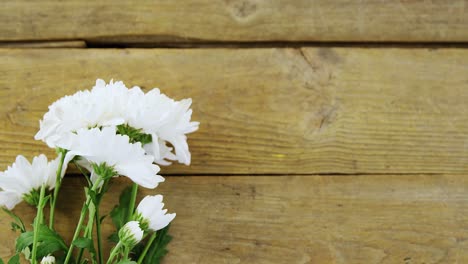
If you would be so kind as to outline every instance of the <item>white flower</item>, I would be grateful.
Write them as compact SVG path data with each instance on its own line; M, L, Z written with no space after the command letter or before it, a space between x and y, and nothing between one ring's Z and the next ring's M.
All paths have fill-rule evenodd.
M105 82L97 79L95 88L91 91L88 90L80 91L70 96L66 96L58 100L49 106L49 111L45 114L43 119L40 123L40 129L35 136L35 140L42 140L46 142L48 146L54 148L64 135L66 135L70 132L74 132L82 128L86 128L98 126L114 126L124 123L123 114L128 90L121 81L114 83L111 81L109 85L105 85Z
M119 239L124 245L131 248L137 244L142 240L144 232L143 231L140 227L140 223L137 221L131 221L127 223L119 230L118 234L119 238Z
M151 152L155 157L155 161L161 164L160 161L164 159L172 160L176 160L189 166L191 158L185 134L198 130L199 122L190 122L192 111L190 108L192 102L190 98L179 101L175 101L163 94L161 94L159 89L155 88L145 94L137 87L132 89L129 98L131 110L127 112L127 123L134 128L142 129L145 133L153 135L153 144L145 148ZM171 154L172 149L167 147L165 143L160 143L166 141L173 145L175 149L175 156ZM159 139L157 144L154 138ZM156 154L159 149L160 155ZM162 148L157 146L163 146Z
M42 258L44 259L41 260L41 264L54 264L56 263L55 258L54 256L50 255L47 256Z
M145 150L147 154L154 156L154 160L157 164L164 165L169 165L172 163L171 162L167 160L177 160L177 156L172 153L172 148L167 146L165 141L161 139L158 139L156 134L152 134L152 142L144 145L143 147Z
M16 161L5 171L0 173L0 200L0 206L4 206L11 210L23 199L31 203L37 202L33 194L45 183L49 190L55 188L56 174L59 163L58 159L48 162L46 155L41 154L41 155L33 158L32 164L22 155L17 156ZM64 176L65 167L62 171L62 177Z
M175 217L176 215L175 213L167 214L167 209L163 209L164 205L162 195L157 195L153 196L147 196L141 201L136 210L136 214L141 223L141 225L144 229L148 229L155 231L162 229L168 225Z
M128 177L137 184L147 188L155 188L159 183L164 181L163 177L157 174L160 168L152 163L154 159L152 156L146 154L140 143L133 144L129 142L128 136L117 135L114 127L105 127L101 130L97 128L87 129L81 129L74 133L70 133L66 139L59 143L59 147L69 150L66 156L66 161L70 161L73 157L78 156L82 157L91 163L99 165L103 163L112 167L117 173Z
M144 146L146 151L154 157L154 162L163 165L169 165L173 159L188 165L191 159L187 141L186 134L193 132L198 129L199 122L190 122L192 112L190 108L191 99L176 101L163 94L156 88L145 94L139 87L128 88L120 81L107 84L99 78L91 91L87 90L80 91L70 96L65 96L52 104L40 124L40 131L35 135L35 140L43 140L51 147L56 147L69 133L88 128L114 126L126 124L136 129L141 129L145 133L151 135L153 142ZM174 148L174 154L172 148L167 146L169 142Z

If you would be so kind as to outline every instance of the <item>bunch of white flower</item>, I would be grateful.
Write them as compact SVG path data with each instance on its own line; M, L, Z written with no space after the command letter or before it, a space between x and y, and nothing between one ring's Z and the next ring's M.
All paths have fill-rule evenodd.
M135 205L138 186L153 189L165 179L157 173L161 170L158 165L169 165L174 161L189 165L191 160L186 134L197 131L199 123L191 121L191 99L176 101L163 94L157 88L145 93L139 87L127 88L124 83L111 81L107 84L98 78L94 87L90 90L79 91L72 95L63 97L49 106L49 110L40 122L40 129L34 139L44 141L48 146L57 150L58 157L49 162L44 154L33 159L32 164L20 155L13 164L4 172L0 173L0 204L16 221L13 226L20 230L21 234L17 241L18 254L22 251L31 263L55 263L56 257L65 257L60 261L64 263L83 263L84 250L88 250L93 263L104 263L101 240L99 204L113 177L125 176L133 181L132 187L122 193L123 201L129 202L115 207L111 214L117 229L115 240L116 244L111 253L107 263L121 262L132 263L132 257L140 263L148 263L147 259L154 261L153 256L147 256L148 252L155 252L155 238L174 218L176 214L166 214L162 195L148 196L143 199L135 211ZM85 188L86 198L71 244L67 246L62 238L54 229L54 215L57 198L66 168L73 163L82 172L89 183ZM38 208L32 231L27 231L21 219L10 211L22 200ZM50 214L47 226L43 208L50 204ZM130 254L131 250L140 243L143 251ZM42 248L38 250L41 244L54 244L50 248L50 252ZM98 251L94 249L94 233L97 233ZM74 247L78 247L78 254L73 258ZM11 259L13 264L18 255Z

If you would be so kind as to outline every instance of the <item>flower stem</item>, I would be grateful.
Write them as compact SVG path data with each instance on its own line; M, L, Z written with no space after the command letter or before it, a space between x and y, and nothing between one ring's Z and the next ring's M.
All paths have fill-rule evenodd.
M92 233L95 216L96 210L96 205L95 205L91 202L88 207L88 213L89 211L88 218L88 222L83 236L92 240ZM77 262L78 264L82 262L81 261L84 251L84 248L80 248L79 251Z
M128 260L128 257L130 253L131 248L127 246L126 246L124 250L124 255L123 260Z
M97 242L98 250L98 258L99 262L98 263L102 264L104 263L102 251L102 247L101 228L101 221L99 211L99 206L97 206L96 209L95 219L96 223Z
M40 191L39 201L37 207L37 213L36 217L34 221L33 240L32 257L32 264L36 264L37 262L37 256L38 238L39 240L38 234L39 230L39 226L42 222L43 216L43 205L44 201L43 201L45 194L46 185L42 184Z
M157 232L153 232L153 233L149 239L141 255L139 256L137 264L141 264L145 257L148 251L155 239L157 235Z
M77 239L84 221L87 209L88 209L91 202L91 196L87 194L87 199L83 205L79 220L73 236L72 243L68 251L65 259L64 264L68 264L70 260L74 245L73 246L73 242ZM91 190L94 191L99 188L100 182L103 180L99 177L98 177Z
M133 218L134 210L135 208L136 198L138 191L138 184L134 183L133 182L132 189L129 205L128 207L129 209L129 213L128 217L127 222L131 221Z
M61 186L62 178L62 170L64 162L65 157L67 150L64 150L60 151L61 155L60 162L57 170L56 177L56 183L53 195L51 198L50 203L50 211L49 224L49 228L53 230L54 228L54 219L56 202L59 191Z
M111 264L112 262L112 261L118 253L120 249L121 245L122 247L122 243L120 240L118 243L113 249L110 254L109 258L107 262L107 264Z

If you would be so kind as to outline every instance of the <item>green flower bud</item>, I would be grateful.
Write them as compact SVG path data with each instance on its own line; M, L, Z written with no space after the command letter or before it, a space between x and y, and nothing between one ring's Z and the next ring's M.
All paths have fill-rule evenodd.
M141 241L143 237L143 231L140 227L140 223L137 221L131 221L127 223L126 223L119 231L118 235L121 242L126 246L131 248L133 247Z

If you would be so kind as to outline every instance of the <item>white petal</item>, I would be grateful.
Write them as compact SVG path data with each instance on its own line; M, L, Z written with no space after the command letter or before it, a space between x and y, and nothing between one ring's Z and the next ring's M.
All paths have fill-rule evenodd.
M154 188L164 179L157 174L160 168L152 163L154 158L146 154L140 143L130 144L128 136L117 135L114 127L105 127L101 129L95 128L87 130L83 129L78 130L77 133L72 135L69 144L59 146L70 150L67 155L71 156L78 155L85 159L89 162L97 164L105 163L109 166L113 166L116 171L120 174L128 177L140 185L147 188Z
M119 174L125 175L131 179L136 183L143 187L153 189L157 187L159 183L164 182L164 178L157 174L160 168L152 163L152 157L151 159L151 163L145 162L135 162L131 163L129 162L125 162L117 164L115 168ZM146 157L151 157L150 155Z
M157 231L158 230L162 229L168 225L176 216L175 212L171 214L159 215L158 221L150 222L150 229Z
M148 221L149 225L149 229L156 231L161 229L165 227L174 219L176 215L175 213L171 214L166 214L168 209L163 209L164 203L162 202L163 198L161 195L156 195L154 196L146 196L140 203L137 208L137 211L144 219Z
M17 204L21 202L22 198L22 197L19 193L8 191L0 191L0 206L3 206L10 210L12 210Z

